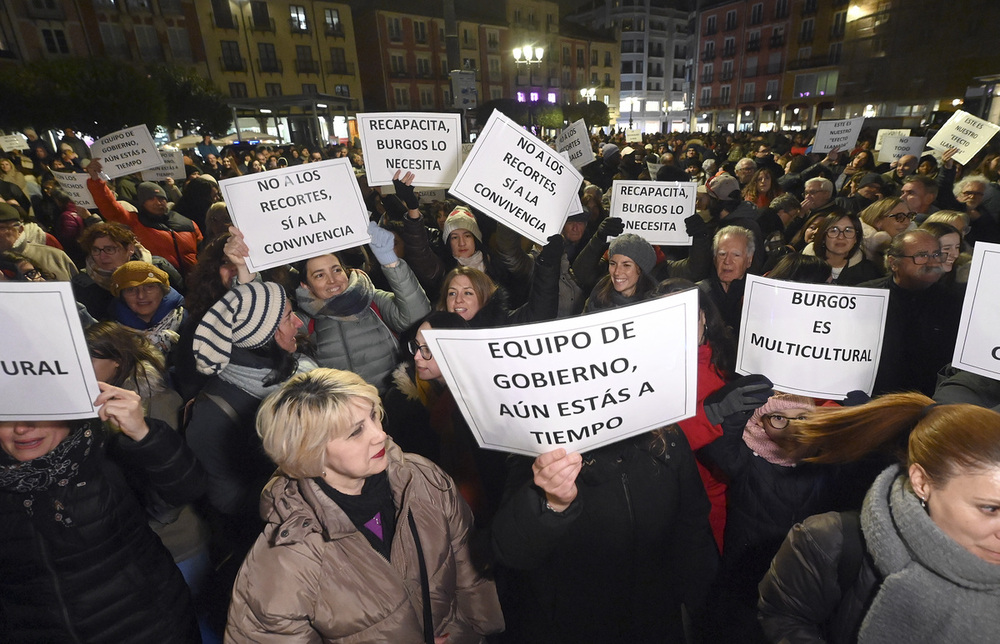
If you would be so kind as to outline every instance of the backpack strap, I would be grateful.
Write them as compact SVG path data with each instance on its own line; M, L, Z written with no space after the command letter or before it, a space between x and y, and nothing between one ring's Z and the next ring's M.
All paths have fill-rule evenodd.
M427 644L434 644L434 629L432 612L430 603L429 580L428 573L419 536L413 515L412 510L408 511L408 521L411 532L414 539L419 565L423 606L423 623L424 639Z

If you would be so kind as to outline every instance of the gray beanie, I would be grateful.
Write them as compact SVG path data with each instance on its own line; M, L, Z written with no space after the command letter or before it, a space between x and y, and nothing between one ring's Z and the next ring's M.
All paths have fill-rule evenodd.
M236 286L206 312L195 332L193 346L198 371L207 375L215 375L229 364L233 346L249 349L259 348L274 337L282 318L287 298L282 286L272 282L253 282Z
M652 246L644 239L636 234L626 233L615 238L611 243L608 252L608 257L618 254L628 257L636 263L644 274L650 274L656 263L656 253Z

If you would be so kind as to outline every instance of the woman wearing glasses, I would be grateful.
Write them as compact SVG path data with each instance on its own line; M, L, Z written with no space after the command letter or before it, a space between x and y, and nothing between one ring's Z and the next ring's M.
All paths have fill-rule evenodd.
M866 258L861 248L863 237L861 221L857 215L840 210L834 210L822 220L812 243L803 250L803 254L816 256L827 262L832 267L831 283L846 285L854 285L880 277L882 273L880 268Z
M898 197L891 197L877 201L861 211L860 216L862 223L863 240L862 247L866 258L878 266L883 266L886 251L893 237L913 227L914 214L910 212L909 206Z

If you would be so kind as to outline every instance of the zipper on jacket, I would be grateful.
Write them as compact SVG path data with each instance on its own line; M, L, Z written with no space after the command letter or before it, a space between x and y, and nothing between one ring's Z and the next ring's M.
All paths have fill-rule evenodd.
M46 569L51 579L55 592L57 598L59 611L65 623L66 630L76 643L83 644L83 641L77 633L70 618L68 610L64 600L60 581L52 564L50 556L44 538L36 531L36 537L38 541L40 554Z
M630 526L634 534L635 524L635 518L629 486L627 472L621 472L621 479L629 518Z

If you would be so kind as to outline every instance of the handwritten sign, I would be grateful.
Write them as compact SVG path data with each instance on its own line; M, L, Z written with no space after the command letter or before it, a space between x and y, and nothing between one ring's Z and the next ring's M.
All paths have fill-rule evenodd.
M909 136L911 132L910 129L903 128L905 129L879 129L877 132L874 149L876 150L880 150L883 144L884 138L888 136Z
M928 144L933 149L945 151L951 148L958 148L957 152L953 158L959 163L967 165L972 159L1000 130L1000 126L984 120L959 109L941 128Z
M164 181L171 178L175 180L182 181L186 179L186 173L183 160L183 153L178 150L165 150L161 149L159 152L162 161L162 165L154 169L142 171L142 177L144 181L154 181L152 182Z
M95 208L97 207L89 190L85 184L90 175L79 173L52 171L53 175L63 192L65 192L76 205L86 208Z
M760 373L768 377L779 391L827 399L843 399L849 391L860 390L870 394L873 388L881 351L889 294L888 290L789 282L748 275L743 305L742 324L738 346L737 371L742 374Z
M586 451L693 416L696 406L698 311L697 291L692 289L671 296L588 315L535 324L484 330L427 330L423 334L473 434L482 448L532 455L540 454L561 446L570 451Z
M249 249L248 267L254 272L370 242L367 232L368 214L352 166L346 157L222 180L219 185L235 225L243 232Z
M581 119L575 122L561 132L557 142L557 151L567 153L570 162L578 170L595 160L595 155L590 140L585 121Z
M153 139L145 125L140 125L114 132L98 139L91 148L92 157L100 159L105 174L110 178L115 178L162 165L162 159Z
M919 159L926 145L926 137L906 136L888 136L883 139L883 144L879 151L877 159L877 163L890 162L895 161L906 155L913 155Z
M0 338L0 420L68 420L97 417L97 409L92 403L100 394L90 358L71 285L67 282L24 283L20 282L0 282L0 328L5 329Z
M18 133L6 135L0 135L0 147L3 151L8 152L27 150L28 148L27 138L22 134Z
M1000 272L1000 244L977 242L975 246L969 279L966 291L952 366L1000 381L1000 329L996 322L996 312L1000 303L1000 280L995 279Z
M625 139L627 143L642 143L642 134L641 130L637 129L625 129Z
M582 175L562 156L498 111L494 111L449 190L453 195L493 217L534 242L544 245L550 235L559 234L569 213L577 207L577 192L582 182Z
M623 219L625 233L634 233L644 238L651 244L686 246L691 245L691 239L687 234L683 219L695 213L697 184L690 182L625 181L617 180L612 184L610 215Z
M813 147L813 153L828 153L838 147L842 151L849 151L856 143L864 122L864 117L837 121L833 120L820 121L817 125L817 130Z
M461 152L462 138L461 113L413 113L395 112L391 113L363 113L357 115L360 136L365 154L365 167L369 186L391 185L393 175L398 171L415 173L420 186L437 188L450 186L462 162Z

